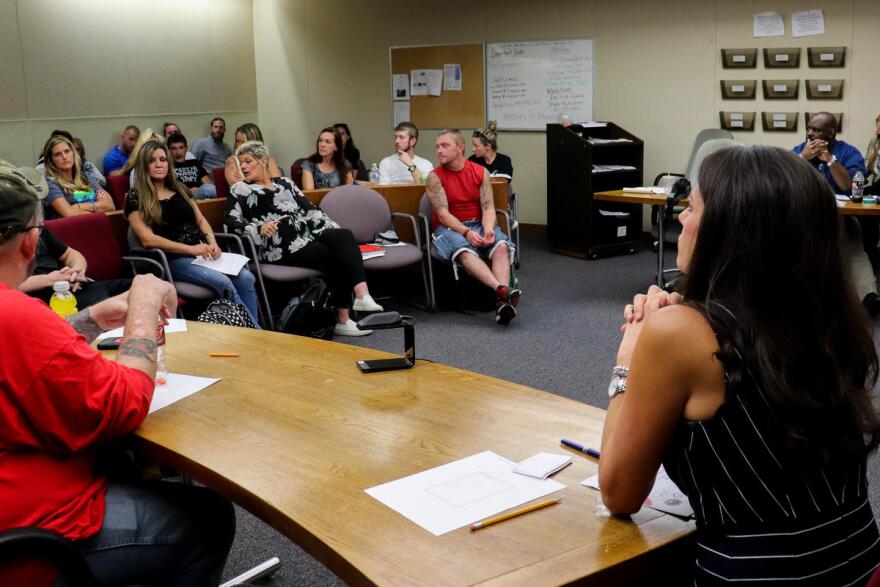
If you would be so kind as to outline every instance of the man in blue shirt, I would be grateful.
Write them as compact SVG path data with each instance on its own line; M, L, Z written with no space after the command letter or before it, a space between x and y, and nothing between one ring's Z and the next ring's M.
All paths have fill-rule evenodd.
M867 174L864 160L859 150L845 142L836 139L837 121L833 114L826 112L819 112L808 120L806 141L792 150L808 161L822 174L835 193L850 194L852 178L860 170L864 178ZM870 260L863 248L859 223L852 216L845 216L844 223L846 238L846 255L857 292L869 314L874 318L880 313L880 298L876 290L876 277Z
M140 135L140 131L138 127L133 125L129 125L124 130L120 137L120 142L107 152L103 160L103 171L105 176L109 175L111 172L124 166L128 160L131 153Z

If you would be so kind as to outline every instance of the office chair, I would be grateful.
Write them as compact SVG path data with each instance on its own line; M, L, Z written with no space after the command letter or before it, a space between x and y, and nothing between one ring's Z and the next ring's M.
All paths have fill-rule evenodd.
M70 585L90 587L96 584L93 574L82 556L73 544L56 532L38 528L26 527L0 531L0 584L23 584L51 579L53 570L58 572L57 578L65 578ZM41 562L49 563L49 567L39 564Z

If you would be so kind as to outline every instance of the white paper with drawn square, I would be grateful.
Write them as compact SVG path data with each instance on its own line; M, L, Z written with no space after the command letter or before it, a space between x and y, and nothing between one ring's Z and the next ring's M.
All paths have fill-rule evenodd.
M435 535L440 535L468 525L564 488L563 484L550 480L542 480L515 474L513 470L516 464L490 451L486 451L469 457L365 490L366 493Z

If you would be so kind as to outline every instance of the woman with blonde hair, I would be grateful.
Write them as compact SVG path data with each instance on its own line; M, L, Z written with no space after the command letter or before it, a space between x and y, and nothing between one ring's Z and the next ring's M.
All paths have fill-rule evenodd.
M247 268L242 268L237 275L232 276L192 263L195 258L218 259L222 254L210 225L185 187L177 180L173 167L173 161L164 143L157 141L149 141L140 148L136 166L136 183L126 197L125 214L133 231L143 246L165 251L173 278L211 289L220 297L245 306L255 324L259 325L255 280Z
M506 179L509 183L512 179L513 173L512 161L509 156L497 152L497 144L496 121L489 121L488 127L474 130L472 137L472 143L473 153L469 160L486 168L492 177L500 177Z
M48 193L43 202L46 220L87 213L113 211L115 207L111 196L97 182L88 180L82 170L82 162L75 146L72 141L61 135L54 135L47 140L42 152L48 188Z
M234 142L233 153L243 144L249 141L255 141L264 142L261 131L257 125L252 123L245 123L236 129L234 137ZM229 157L226 161L224 174L226 178L227 182L230 186L237 182L243 181L243 179L237 157L234 154ZM269 177L275 179L283 175L274 158L275 157L269 156Z

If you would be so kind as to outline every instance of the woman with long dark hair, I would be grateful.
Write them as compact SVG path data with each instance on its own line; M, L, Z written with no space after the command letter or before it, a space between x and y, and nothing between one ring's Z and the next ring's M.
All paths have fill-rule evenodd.
M357 171L360 158L360 152L355 145L350 129L347 123L337 123L332 126L339 134L343 144L343 155L348 162L352 170Z
M799 579L810 585L863 584L880 562L880 537L867 496L866 457L880 441L880 421L870 399L879 366L870 323L854 292L841 252L841 230L835 198L826 181L802 158L772 146L726 148L705 158L683 214L677 263L686 276L683 298L653 287L625 308L624 334L613 375L600 461L600 486L605 505L615 515L637 512L649 492L660 464L688 497L697 521L695 584L735 581L764 584Z
M327 127L320 132L316 144L316 152L302 163L302 186L304 190L336 187L340 185L353 183L352 169L343 154L342 140L338 131L332 127Z

